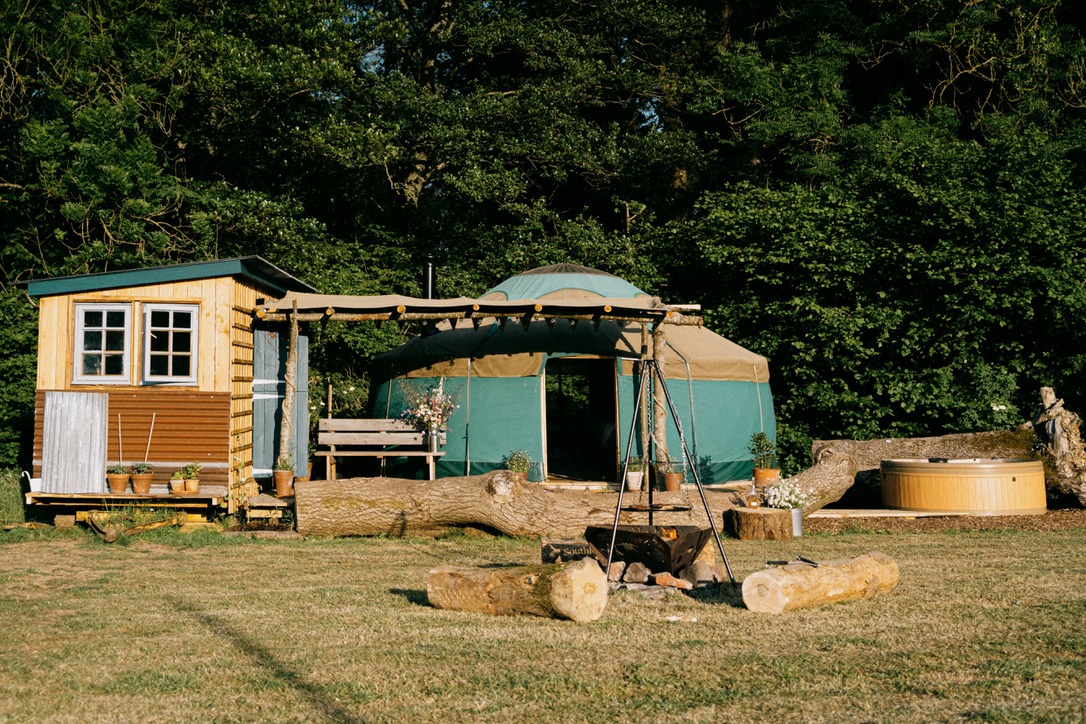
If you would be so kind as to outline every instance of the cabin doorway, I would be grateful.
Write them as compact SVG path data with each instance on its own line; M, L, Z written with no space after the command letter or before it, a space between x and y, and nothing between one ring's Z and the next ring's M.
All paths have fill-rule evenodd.
M613 481L618 457L617 418L617 392L614 360L608 359L569 357L553 357L546 362L545 374L546 444L546 466L548 479L592 481Z

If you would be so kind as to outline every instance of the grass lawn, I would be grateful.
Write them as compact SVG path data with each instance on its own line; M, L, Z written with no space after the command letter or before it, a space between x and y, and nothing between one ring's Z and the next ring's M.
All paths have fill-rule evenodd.
M590 625L534 618L503 618L435 610L425 602L426 573L437 564L478 565L537 561L539 541L476 538L271 541L225 539L214 533L153 532L111 546L83 533L14 531L0 537L0 720L101 721L590 721L901 720L1072 721L1086 719L1086 531L980 531L893 535L864 533L814 535L787 542L726 542L738 578L761 568L766 559L804 555L827 560L879 549L899 561L900 587L888 596L766 617L732 605L726 595L698 601L681 595L663 604L627 592L612 597L602 619Z

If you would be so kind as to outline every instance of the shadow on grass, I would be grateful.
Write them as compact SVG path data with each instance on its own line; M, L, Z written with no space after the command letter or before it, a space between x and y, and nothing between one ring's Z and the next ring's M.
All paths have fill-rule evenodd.
M411 589L406 589L392 588L388 592L402 597L410 603L417 606L431 607L425 590Z
M702 588L697 588L687 592L687 596L702 603L708 604L727 605L736 608L746 608L742 598L741 583L722 583Z
M228 622L202 609L191 601L175 598L173 602L177 610L184 612L203 625L214 635L225 638L239 651L267 670L284 684L294 689L308 701L324 720L335 722L353 723L362 721L340 706L320 687L306 680L303 674L291 668L280 661L267 649L231 626Z

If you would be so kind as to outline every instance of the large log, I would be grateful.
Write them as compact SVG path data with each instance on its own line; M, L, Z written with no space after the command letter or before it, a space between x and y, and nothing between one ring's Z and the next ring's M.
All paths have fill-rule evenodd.
M295 499L298 532L304 535L330 536L375 535L434 535L456 527L482 527L513 536L538 537L580 537L589 525L612 525L617 497L614 493L555 490L524 482L504 469L477 476L441 478L432 482L389 478L357 478L348 480L296 482ZM656 513L654 524L710 526L698 494L655 492L656 503L682 503L690 509ZM733 504L730 493L706 492L712 512L718 517ZM645 513L623 512L619 522L626 524L645 524ZM635 496L626 494L625 503L634 502Z
M606 606L609 590L605 574L597 562L587 558L573 563L511 568L466 568L444 565L429 571L427 589L428 601L437 608L497 615L529 615L564 618L579 622L590 622L599 619Z
M899 577L899 570L895 561L883 553L873 552L849 560L823 562L816 566L798 562L769 568L750 575L742 583L742 597L747 608L755 612L776 614L796 609L875 596L892 591L896 587Z

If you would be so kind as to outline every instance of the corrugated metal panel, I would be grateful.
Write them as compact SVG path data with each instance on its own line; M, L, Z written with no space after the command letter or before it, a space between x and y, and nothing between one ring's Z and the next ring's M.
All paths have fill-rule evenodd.
M104 442L106 452L97 476L104 488L104 465L122 460L125 464L144 460L145 453L156 472L155 482L164 482L174 470L187 463L198 462L205 467L200 479L210 484L226 484L230 461L229 453L230 395L225 392L202 392L190 389L148 387L105 391L97 394L108 398L108 412L102 428L107 431ZM35 467L40 465L43 472L49 461L43 450L44 410L46 398L55 392L38 391L35 431Z
M105 492L105 482L107 423L109 396L103 393L65 392L47 392L44 400L42 486L42 492L67 494Z

